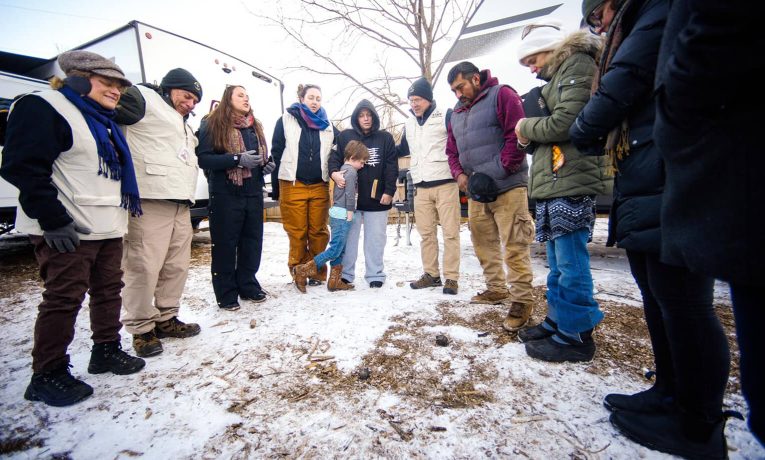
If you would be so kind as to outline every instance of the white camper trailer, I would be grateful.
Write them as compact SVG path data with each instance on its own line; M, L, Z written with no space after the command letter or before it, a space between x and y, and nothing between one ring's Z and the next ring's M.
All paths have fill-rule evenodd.
M284 108L282 99L283 83L272 75L248 63L219 50L170 32L137 21L133 21L110 33L86 43L76 48L96 52L118 64L133 83L147 83L158 84L169 70L181 67L191 72L202 83L203 97L188 121L196 131L203 116L215 107L227 84L243 85L254 99L253 108L256 117L262 122L267 133L272 131ZM43 88L46 80L55 75L63 76L55 57L48 60L0 52L0 71L14 72L13 79L25 79L36 82L37 87L8 86L6 91L6 80L0 80L0 96L10 98L20 93ZM192 210L192 221L195 225L207 215L208 190L206 178L200 173L197 188L196 203ZM0 179L0 205L5 207L5 218L9 215L12 206L14 215L17 193L13 187ZM266 206L273 205L267 198Z

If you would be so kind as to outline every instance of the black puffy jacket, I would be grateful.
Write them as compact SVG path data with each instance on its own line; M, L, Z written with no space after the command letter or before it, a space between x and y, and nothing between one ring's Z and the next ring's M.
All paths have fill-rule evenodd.
M631 2L623 17L622 27L624 38L601 80L598 88L576 119L569 132L571 140L581 151L602 156L606 135L626 119L629 127L628 140L630 153L617 162L614 186L614 199L610 215L608 244L635 251L659 253L661 244L660 229L660 211L665 179L664 165L652 135L655 116L655 101L653 95L653 86L658 53L668 11L668 0L642 0Z

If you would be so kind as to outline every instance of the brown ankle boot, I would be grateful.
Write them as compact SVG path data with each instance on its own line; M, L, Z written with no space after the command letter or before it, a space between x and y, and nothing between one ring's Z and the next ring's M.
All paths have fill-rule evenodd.
M336 265L331 267L329 278L327 285L328 291L347 290L353 290L354 288L353 284L345 283L342 279L342 273L343 265Z
M296 286L301 293L306 293L307 278L317 276L318 270L313 259L310 260L310 261L304 264L298 265L293 268L293 275L295 282Z

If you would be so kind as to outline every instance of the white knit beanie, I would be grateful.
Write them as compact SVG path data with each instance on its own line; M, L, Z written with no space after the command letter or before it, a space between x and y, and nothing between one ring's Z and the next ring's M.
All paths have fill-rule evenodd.
M563 41L566 35L562 22L556 19L547 19L544 21L527 25L524 29L531 28L529 32L521 41L518 48L518 58L520 62L525 58L534 54L546 51L551 51L557 48Z

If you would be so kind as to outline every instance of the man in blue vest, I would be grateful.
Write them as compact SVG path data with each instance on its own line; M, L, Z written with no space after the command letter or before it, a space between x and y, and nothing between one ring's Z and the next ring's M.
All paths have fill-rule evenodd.
M449 123L446 151L451 172L461 190L469 195L468 210L472 243L483 269L487 289L471 298L471 303L499 304L509 300L510 308L502 327L509 331L517 331L528 322L533 306L530 245L534 237L534 225L528 210L527 186L528 180L528 166L525 153L518 148L514 125L524 116L520 97L511 87L499 84L497 79L492 77L489 70L481 71L471 62L461 62L450 70L447 79L454 94L459 99ZM502 259L509 269L506 274Z

